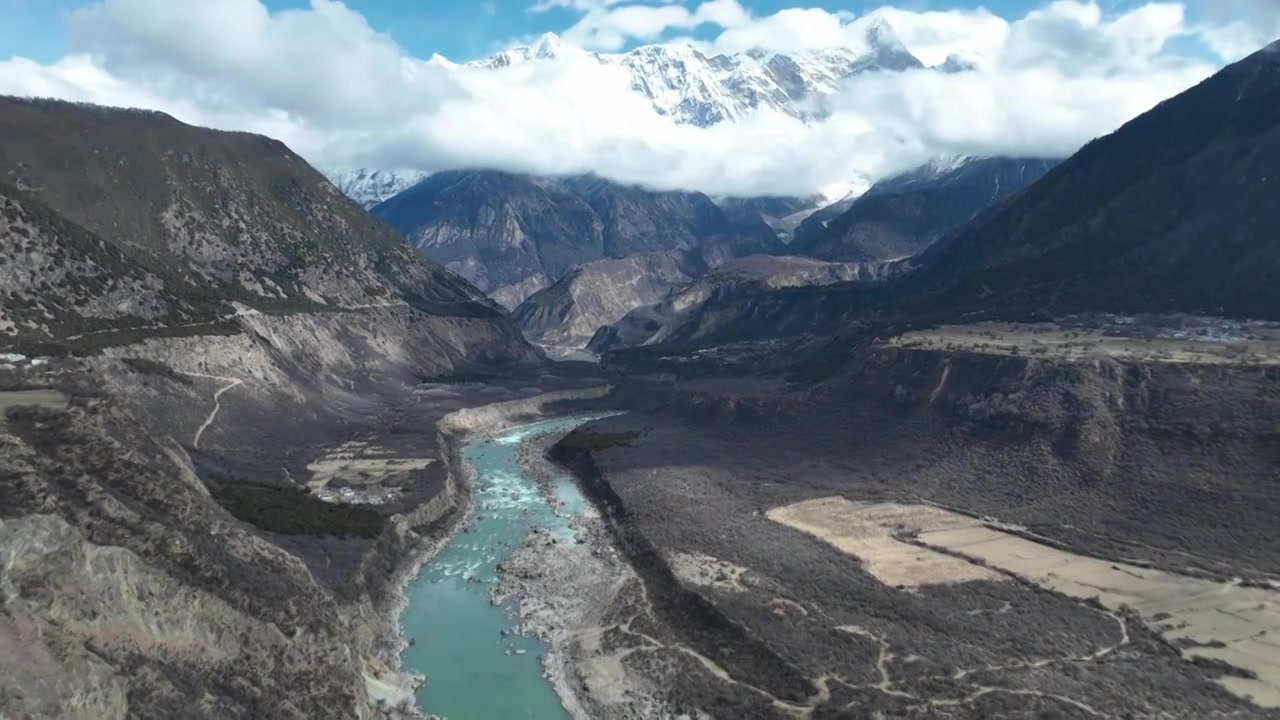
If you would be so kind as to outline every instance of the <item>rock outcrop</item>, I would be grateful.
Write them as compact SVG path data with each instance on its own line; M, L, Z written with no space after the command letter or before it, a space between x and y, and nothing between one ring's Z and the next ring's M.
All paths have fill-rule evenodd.
M674 290L659 302L633 309L615 322L601 326L589 341L587 348L598 353L625 348L669 343L710 342L721 338L754 339L757 335L751 326L755 315L749 305L758 297L773 297L762 294L764 290L820 287L840 283L871 282L897 271L899 265L892 263L831 263L795 256L753 256L730 262L708 275ZM762 337L783 327L792 332L824 330L811 322L823 316L810 307L796 306L790 316L768 315L777 325L768 326Z
M546 347L583 348L600 327L617 321L633 309L659 302L673 290L705 272L707 264L699 255L685 251L636 254L617 259L600 260L582 265L554 284L530 296L513 311L513 317L529 339Z

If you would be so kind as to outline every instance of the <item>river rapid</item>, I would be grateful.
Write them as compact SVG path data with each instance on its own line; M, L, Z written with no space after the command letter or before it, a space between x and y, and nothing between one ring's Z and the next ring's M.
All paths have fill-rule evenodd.
M401 617L402 632L408 644L401 659L404 669L426 677L416 696L420 709L448 720L565 720L569 718L551 684L544 678L540 655L545 649L538 640L515 633L516 607L492 605L490 597L497 582L497 566L519 549L531 531L540 527L567 541L575 538L571 518L586 507L586 501L570 477L556 477L550 489L558 502L552 503L536 481L526 477L517 458L522 444L535 437L567 431L604 415L592 415L547 420L512 429L492 437L477 437L464 446L463 458L474 470L474 517L420 572L406 588L407 605Z

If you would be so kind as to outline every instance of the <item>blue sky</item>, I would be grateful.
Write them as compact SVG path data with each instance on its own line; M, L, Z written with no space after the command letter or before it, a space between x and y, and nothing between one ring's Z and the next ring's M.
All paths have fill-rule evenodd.
M386 32L417 57L429 57L434 51L457 61L485 55L511 38L565 30L580 16L580 12L558 7L538 14L528 10L533 0L347 0L347 5L364 15L375 29ZM0 59L21 56L48 63L65 54L67 43L66 16L72 9L90 4L84 0L0 0ZM859 14L885 4L916 10L984 7L1007 19L1020 17L1041 3L1028 0L989 0L985 2L939 2L935 0L906 0L888 3L880 2L813 0L750 0L742 3L757 16L766 15L788 7L817 7L831 11L844 10ZM309 7L309 0L265 0L272 10ZM1121 10L1139 4L1130 0L1103 0L1103 8ZM1194 20L1194 7L1200 3L1188 3L1188 12Z

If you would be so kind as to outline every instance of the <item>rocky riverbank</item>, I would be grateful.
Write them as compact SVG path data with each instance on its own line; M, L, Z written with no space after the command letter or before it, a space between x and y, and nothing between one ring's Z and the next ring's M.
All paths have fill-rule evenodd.
M544 672L574 719L650 718L675 716L658 695L661 691L628 667L625 661L630 652L611 647L612 635L628 624L627 610L643 592L639 579L613 545L596 509L584 502L571 520L575 538L567 540L541 529L531 533L523 546L499 568L499 583L493 594L494 602L519 601L519 632L535 636L548 646L543 658ZM519 452L524 473L536 482L559 513L567 504L557 488L566 473L546 459L545 452L561 435L548 435L528 440Z

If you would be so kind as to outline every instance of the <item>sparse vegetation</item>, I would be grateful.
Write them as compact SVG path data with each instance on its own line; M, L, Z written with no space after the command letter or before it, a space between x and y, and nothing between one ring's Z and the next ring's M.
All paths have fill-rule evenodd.
M131 369L140 374L159 378L179 384L189 386L194 384L193 380L188 376L178 372L166 364L146 358L129 357L121 359L123 363Z
M579 428L565 435L557 444L557 448L567 451L576 452L593 452L613 448L630 446L643 434L639 431L615 432L602 432Z
M229 482L213 489L214 498L234 516L262 530L287 535L330 535L338 537L376 537L383 527L384 520L378 513L368 508L326 502L313 497L303 488L292 488L263 485L249 482Z
M486 383L498 378L496 374L475 370L459 369L450 372L434 375L430 375L420 372L416 374L416 380L423 384L463 384Z

